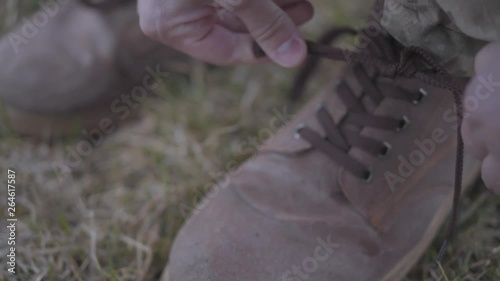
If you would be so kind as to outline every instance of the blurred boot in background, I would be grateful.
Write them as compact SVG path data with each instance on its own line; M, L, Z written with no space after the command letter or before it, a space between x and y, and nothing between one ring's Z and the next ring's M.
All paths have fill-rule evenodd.
M186 72L188 67L185 57L179 53L149 39L143 35L139 27L135 1L114 1L95 4L71 0L65 1L52 1L52 6L43 8L32 16L28 16L0 39L0 96L4 103L8 126L21 135L47 140L56 137L78 134L84 129L90 130L126 119L137 106L156 86L166 78L168 72Z

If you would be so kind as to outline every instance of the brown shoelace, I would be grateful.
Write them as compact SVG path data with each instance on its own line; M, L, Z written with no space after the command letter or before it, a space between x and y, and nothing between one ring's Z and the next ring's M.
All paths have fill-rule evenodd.
M386 98L397 99L418 104L427 93L422 89L418 92L410 92L394 86L389 82L379 82L369 75L365 67L369 66L375 68L378 77L393 78L397 77L416 78L430 85L449 90L453 93L458 119L456 158L454 188L453 208L444 243L438 255L438 261L442 258L447 248L448 241L452 240L458 213L458 205L462 188L463 158L463 141L461 135L461 125L463 118L463 109L462 100L463 86L452 78L450 74L429 54L421 48L415 47L397 48L388 36L380 35L373 37L363 36L368 39L365 49L359 52L332 47L330 43L345 34L354 35L364 33L350 28L335 28L328 32L317 42L306 41L309 57L296 78L291 95L292 100L297 100L301 95L309 78L318 64L320 59L346 61L354 64L353 68L355 77L363 88L364 94L377 104ZM361 101L356 97L346 81L342 80L337 86L337 92L347 109L347 114L337 126L326 108L320 107L315 115L326 134L326 138L322 136L311 128L304 126L297 130L298 135L317 149L323 152L333 160L355 176L367 182L372 181L372 171L362 163L348 154L349 150L354 146L374 156L386 156L390 150L390 143L359 135L360 131L363 127L370 127L385 130L403 131L409 123L407 116L377 116L367 111ZM264 56L263 52L257 45L254 51L257 56Z

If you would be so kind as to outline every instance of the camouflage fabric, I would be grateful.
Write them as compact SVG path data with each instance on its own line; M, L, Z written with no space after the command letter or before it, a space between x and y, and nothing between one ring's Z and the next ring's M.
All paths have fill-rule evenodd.
M385 0L382 24L395 38L405 45L413 45L421 47L432 53L455 74L462 75L470 75L473 70L474 56L482 46L488 43L500 40L500 0Z

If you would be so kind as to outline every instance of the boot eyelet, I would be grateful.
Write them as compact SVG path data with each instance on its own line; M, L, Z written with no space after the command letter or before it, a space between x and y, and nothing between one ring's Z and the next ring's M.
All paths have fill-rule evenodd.
M413 100L413 104L416 105L420 104L424 98L425 97L428 95L427 91L425 89L421 88L419 90L419 97L417 99Z
M305 128L305 124L303 123L299 123L301 124L298 124L295 130L294 138L297 139L301 139L301 136L299 132L304 128Z
M367 169L365 173L363 175L361 179L362 182L368 184L372 182L373 180L373 173L371 169Z
M410 122L409 118L405 115L401 117L399 124L396 130L398 132L402 131L408 128Z
M392 146L387 142L383 142L384 147L383 148L381 152L380 152L378 156L381 158L385 158L385 157L389 156L392 150Z

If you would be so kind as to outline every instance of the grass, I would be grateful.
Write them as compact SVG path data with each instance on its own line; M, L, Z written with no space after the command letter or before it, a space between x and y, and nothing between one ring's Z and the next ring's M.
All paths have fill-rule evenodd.
M78 140L61 141L53 144L34 143L15 136L6 126L5 120L0 119L0 171L12 168L17 171L17 215L19 219L17 233L17 280L121 280L157 280L168 260L168 252L177 231L185 219L185 212L195 205L215 180L213 174L226 169L225 164L232 160L240 163L247 158L236 151L238 144L257 134L271 118L273 108L280 108L285 104L293 72L274 66L243 66L232 68L212 68L198 62L192 62L188 78L172 77L157 92L158 96L143 103L136 118L111 135L77 166L60 181L53 168L52 164L64 161L68 149L76 147ZM461 215L456 240L440 268L435 267L434 260L443 238L441 234L405 281L427 280L500 280L500 199L484 191L479 185L462 200ZM360 8L360 3L336 1L336 10L327 3L317 3L320 7L317 18L305 28L311 39L334 22L361 24L367 4ZM330 77L317 77L311 88L311 92L320 87ZM18 14L33 8L32 2L25 0ZM0 243L0 259L5 256L6 246ZM11 280L0 271L0 281ZM5 200L0 200L1 211L6 209ZM1 189L0 198L5 198L5 189ZM6 230L2 227L0 235L6 235Z

